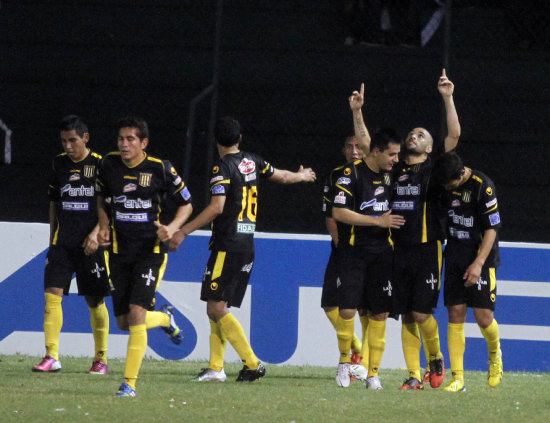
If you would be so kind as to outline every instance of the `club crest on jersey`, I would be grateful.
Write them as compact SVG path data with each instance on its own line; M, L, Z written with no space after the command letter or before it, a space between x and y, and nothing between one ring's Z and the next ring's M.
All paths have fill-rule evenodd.
M85 177L90 178L94 176L95 170L95 166L93 165L85 165L84 168L83 172Z
M80 180L80 174L76 173L74 173L69 177L69 181L75 181Z
M254 161L243 158L243 159L239 165L238 168L241 173L246 175L251 173L255 171L255 167L256 165Z
M133 183L128 183L130 184L126 184L123 188L123 192L125 193L129 192L134 191L137 189L137 185Z
M469 190L464 190L462 193L462 201L465 203L470 203L471 199L471 194L473 193Z
M384 184L388 186L391 184L391 178L389 173L385 173L383 179L384 177Z
M151 185L152 175L151 173L140 173L139 176L139 185L143 187L148 187Z

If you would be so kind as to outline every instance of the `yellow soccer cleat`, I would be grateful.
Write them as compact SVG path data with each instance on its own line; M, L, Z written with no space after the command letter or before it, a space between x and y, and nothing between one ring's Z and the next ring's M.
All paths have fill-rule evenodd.
M464 381L459 379L457 379L452 381L449 385L444 388L444 391L451 392L462 392L466 391L466 389L464 385Z
M488 379L487 379L489 386L494 387L498 386L501 383L503 375L503 370L502 353L500 350L498 354L494 360L490 360L489 364Z

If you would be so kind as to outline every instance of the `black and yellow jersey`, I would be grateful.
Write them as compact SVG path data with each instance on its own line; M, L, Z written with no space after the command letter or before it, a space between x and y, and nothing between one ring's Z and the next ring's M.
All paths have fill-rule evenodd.
M48 191L49 199L56 203L56 225L53 238L53 245L81 248L83 242L86 237L93 229L97 223L97 204L95 190L95 186L98 168L101 158L99 154L89 151L85 158L76 163L65 153L56 156L52 163L53 172L51 177Z
M111 240L111 251L115 254L134 257L141 254L162 253L167 251L166 246L158 240L156 233L157 229L154 223L158 221L164 195L170 196L178 206L187 204L191 202L191 195L187 187L170 162L146 154L141 162L133 167L128 167L122 160L119 152L113 152L105 156L100 165L96 188L98 195L103 196L110 212L110 219L112 231Z
M461 264L468 265L473 262L477 255L484 231L490 229L498 230L501 226L498 204L494 183L483 173L473 169L470 178L459 187L444 193L442 203L447 213L447 245L445 249L445 260ZM493 245L491 252L485 262L485 266L496 267L500 265L500 257L497 235L497 239Z
M338 174L347 165L342 165L332 170L325 180L323 191L323 197L322 210L325 216L331 218L332 216L333 201L332 192L334 191L334 187L339 178ZM338 235L339 239L349 239L351 232L351 225L336 221L337 225Z
M213 167L210 180L210 191L212 196L226 196L223 213L216 217L212 223L212 235L209 246L210 250L227 251L254 251L253 237L256 224L258 193L258 177L268 178L274 174L274 168L257 154L240 151L241 152L223 155Z
M346 165L335 175L336 179L332 193L333 207L346 208L363 215L378 217L390 210L389 204L391 192L391 176L389 172L383 172L377 173L371 170L362 159ZM339 231L339 242L355 246L360 246L373 253L379 253L390 246L389 237L389 229L376 226L359 226L351 225L350 231L341 237Z
M392 229L392 241L398 246L414 245L444 239L444 232L439 220L438 207L438 198L442 191L441 187L433 183L431 179L431 174L435 161L435 157L428 157L426 161L412 165L408 165L402 160L392 168L392 178L394 182L392 191L391 208L394 214L402 215L405 219L405 225L397 229Z

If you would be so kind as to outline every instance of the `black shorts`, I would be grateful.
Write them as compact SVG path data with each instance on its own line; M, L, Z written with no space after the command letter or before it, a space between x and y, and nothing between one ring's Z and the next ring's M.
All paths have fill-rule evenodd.
M464 281L463 277L468 265L461 265L450 262L445 262L444 293L444 302L445 306L465 304L469 307L487 309L494 311L495 307L497 290L496 281L496 269L493 267L483 266L478 283L469 287L464 287Z
M337 256L335 247L332 249L326 269L324 277L324 281L322 291L321 303L321 307L338 307L338 297L337 284L338 278L336 258Z
M240 307L245 294L252 270L254 259L254 252L233 252L217 251L213 250L209 258L206 269L203 276L201 291L201 300L206 301L210 300L226 302L229 307Z
M94 254L89 256L85 254L83 248L68 248L56 245L52 245L49 249L47 256L44 277L44 288L62 288L64 295L68 295L73 274L76 273L76 279L78 291L78 295L100 297L109 296L109 280L107 270L105 263L105 251L102 247Z
M167 263L167 253L162 254L151 254L130 260L115 254L109 254L109 270L112 287L113 308L115 316L123 315L128 313L130 309L130 304L137 305L149 310L154 310L155 302L155 294L164 275Z
M427 243L394 248L394 263L393 278L396 297L396 311L402 314L409 313L413 311L426 314L433 314L437 306L441 282L442 250L440 240Z
M393 308L392 264L393 258L393 252L390 247L382 252L377 254L371 253L359 247L344 245L337 248L337 264L340 281L338 288L338 306L342 309L366 309L375 314L392 312Z

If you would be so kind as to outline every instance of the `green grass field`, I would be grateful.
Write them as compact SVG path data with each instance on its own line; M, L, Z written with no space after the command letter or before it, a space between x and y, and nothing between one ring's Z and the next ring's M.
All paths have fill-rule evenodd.
M107 376L87 375L91 359L62 357L63 370L56 374L31 373L31 369L41 358L17 355L7 356L0 355L0 422L22 421L35 422L123 422L127 423L160 422L348 422L444 422L518 422L525 423L550 421L550 394L546 389L550 384L550 373L505 373L503 381L496 390L487 386L485 372L466 372L466 392L452 393L427 388L423 391L403 391L397 390L406 376L405 370L384 370L380 373L384 391L368 391L362 382L353 382L349 389L338 388L334 382L335 368L283 366L267 365L267 375L262 380L247 384L234 382L241 365L231 363L225 368L229 379L224 383L196 383L189 381L206 363L183 361L167 361L145 360L141 369L136 398L119 398L114 395L121 383L124 364L119 360L109 360L110 372Z

